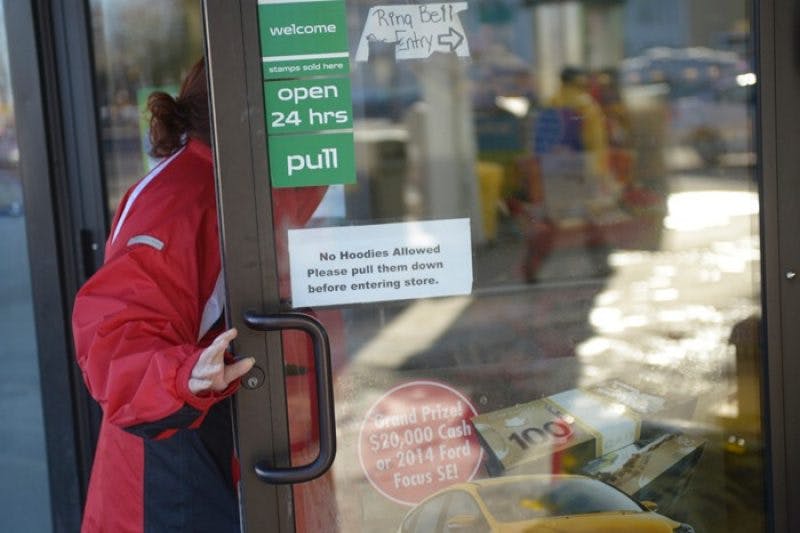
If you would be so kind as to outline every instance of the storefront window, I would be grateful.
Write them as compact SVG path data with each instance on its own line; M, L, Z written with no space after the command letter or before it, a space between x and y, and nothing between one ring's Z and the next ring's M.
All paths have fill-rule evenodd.
M23 195L15 121L14 102L9 65L9 50L3 6L0 2L0 296L0 358L3 368L0 378L0 491L0 531L14 531L51 532L50 497L36 338Z
M533 527L542 516L578 516L589 525L597 513L638 511L626 519L630 531L639 530L643 501L652 501L673 529L687 523L697 531L748 532L764 530L764 446L759 399L760 266L759 205L754 146L754 54L747 1L477 1L438 4L347 2L356 183L330 188L326 210L310 223L316 227L289 234L289 262L308 257L294 252L316 237L321 252L308 259L308 270L292 270L291 299L314 309L327 326L333 341L339 452L330 477L294 489L301 529L387 531L401 526L409 530L470 529L475 523L466 511L450 518L447 501L432 494L471 491L491 527L510 521ZM441 237L462 242L471 253L455 262L434 246L408 251L376 238L387 224L423 223L417 231L439 239L435 224L449 218L468 222ZM431 298L471 266L474 283L455 297ZM310 444L311 454L296 453L296 463L313 454L313 442L298 420L292 427L295 449ZM429 284L429 291L408 292L403 280ZM270 119L272 145L284 140ZM309 365L287 347L293 365ZM355 235L374 236L361 250ZM277 227L276 241L287 239L286 227ZM337 503L320 512L319 499ZM267 93L283 82L266 80Z

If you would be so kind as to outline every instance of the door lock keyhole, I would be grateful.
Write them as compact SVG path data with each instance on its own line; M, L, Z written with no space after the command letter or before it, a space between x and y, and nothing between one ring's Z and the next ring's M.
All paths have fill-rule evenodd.
M249 390L253 390L261 387L265 380L265 374L263 370L258 366L254 366L246 375L241 378L241 383L244 388Z

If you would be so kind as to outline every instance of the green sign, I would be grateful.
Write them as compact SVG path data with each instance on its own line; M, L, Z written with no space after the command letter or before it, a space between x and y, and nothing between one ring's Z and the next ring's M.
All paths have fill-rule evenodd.
M270 174L273 186L277 188L356 183L353 133L339 133L295 135L278 135L269 137Z
M345 129L352 129L352 104L349 78L336 78L266 82L264 91L268 134L274 134Z
M263 67L265 103L271 180L274 187L294 187L356 183L351 94L345 0L259 0L258 14Z
M264 79L278 79L345 74L349 73L349 59L345 4L345 0L259 0L259 22Z

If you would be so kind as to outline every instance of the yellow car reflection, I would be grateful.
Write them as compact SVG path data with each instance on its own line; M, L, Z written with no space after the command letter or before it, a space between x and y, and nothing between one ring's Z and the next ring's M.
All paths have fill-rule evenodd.
M695 533L691 526L677 522L654 512L655 504L640 504L616 488L597 480L581 476L553 475L529 475L478 480L454 485L427 498L408 513L400 526L400 533L456 532L463 533L558 533L562 532L611 533Z

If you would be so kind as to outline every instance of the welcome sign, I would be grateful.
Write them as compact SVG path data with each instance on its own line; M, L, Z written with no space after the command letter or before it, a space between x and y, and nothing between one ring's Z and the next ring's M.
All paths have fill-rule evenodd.
M347 36L345 2L341 0L259 0L259 21L264 79L283 79L303 77L348 74L350 69Z
M351 92L349 74L350 67L346 23L346 9L344 0L259 0L259 18L269 159L271 181L274 187L295 187L354 183L356 179L355 168Z

